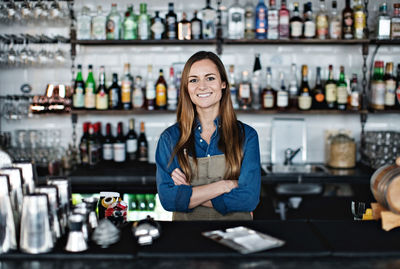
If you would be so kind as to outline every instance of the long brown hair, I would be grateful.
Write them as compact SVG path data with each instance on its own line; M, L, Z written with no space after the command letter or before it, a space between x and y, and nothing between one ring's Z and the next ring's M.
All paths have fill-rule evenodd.
M195 62L206 59L211 60L216 66L220 75L222 83L225 82L226 88L222 89L222 96L220 102L219 112L220 118L220 126L216 127L220 133L220 138L218 142L218 148L225 154L226 166L224 179L237 179L239 178L243 152L242 148L244 132L239 126L232 104L228 78L226 71L222 62L218 56L212 52L200 51L190 57L186 63L183 70L180 88L180 93L177 110L177 120L180 130L180 137L171 156L170 163L176 155L189 184L192 180L194 171L191 170L189 159L191 155L197 168L197 160L195 151L194 130L197 114L195 105L192 102L188 90L188 80L190 69Z

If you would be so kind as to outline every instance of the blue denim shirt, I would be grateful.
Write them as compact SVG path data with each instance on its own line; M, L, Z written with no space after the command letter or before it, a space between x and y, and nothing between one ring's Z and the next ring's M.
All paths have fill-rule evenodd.
M230 212L249 212L254 210L258 204L259 201L261 178L259 144L257 132L250 126L243 124L245 136L243 148L243 157L242 164L238 181L238 187L233 189L228 193L223 194L211 200L213 206L215 210L224 215ZM174 148L180 137L180 130L177 122L168 128L161 134L156 151L156 160L157 170L156 177L158 193L162 205L167 211L188 212L192 210L188 208L192 191L192 186L184 185L175 185L171 176L172 171L176 168L181 169L176 156L174 158L170 166L168 166L169 160ZM199 121L197 121L195 132L195 145L196 155L198 158L223 154L218 147L219 136L218 127L213 134L209 144L201 138L202 127ZM219 118L216 118L213 123L218 126Z

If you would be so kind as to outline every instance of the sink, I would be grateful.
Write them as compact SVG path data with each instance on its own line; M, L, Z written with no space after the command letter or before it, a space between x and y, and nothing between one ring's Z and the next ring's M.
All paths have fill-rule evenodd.
M322 164L293 164L289 165L279 164L271 164L267 165L262 166L267 173L284 174L302 174L329 173L329 170Z

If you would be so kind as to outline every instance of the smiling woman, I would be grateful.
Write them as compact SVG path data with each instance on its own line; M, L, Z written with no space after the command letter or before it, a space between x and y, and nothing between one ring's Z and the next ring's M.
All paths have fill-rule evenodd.
M252 212L256 207L259 201L260 185L260 161L258 136L255 130L249 126L237 120L231 101L228 79L224 66L218 56L211 52L200 51L191 56L186 63L182 75L177 113L177 123L167 129L161 134L156 151L157 177L157 186L160 199L164 209L174 212L173 216L174 220L252 219Z

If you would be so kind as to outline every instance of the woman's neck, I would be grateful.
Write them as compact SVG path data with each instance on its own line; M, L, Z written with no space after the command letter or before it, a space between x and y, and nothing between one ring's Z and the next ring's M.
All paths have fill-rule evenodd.
M214 123L215 118L218 116L218 111L214 110L199 110L197 111L198 117L202 127L201 137L208 143L210 143L210 140L212 135L216 128L216 127Z

